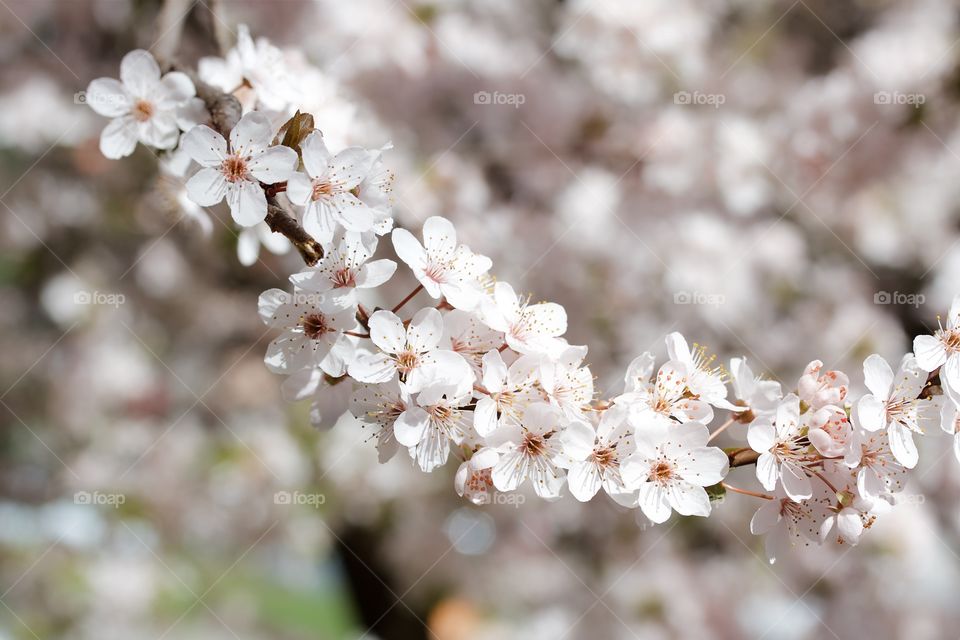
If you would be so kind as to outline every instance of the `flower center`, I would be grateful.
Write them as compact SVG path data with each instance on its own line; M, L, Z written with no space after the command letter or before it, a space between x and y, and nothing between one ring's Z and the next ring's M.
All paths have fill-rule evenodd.
M222 163L220 169L227 181L233 183L247 179L247 163L246 159L238 155L234 155L226 158Z
M303 318L302 323L305 335L312 339L318 339L327 333L333 330L328 326L327 321L324 315L319 313L314 313Z
M533 456L540 456L546 453L546 436L530 432L527 432L524 436L521 444L521 448L526 455Z
M946 350L950 353L960 352L960 331L949 329L940 331L940 339Z
M313 183L312 192L312 200L315 201L331 196L333 193L333 186L329 181L323 180L318 180Z
M406 350L396 355L396 365L398 370L401 375L406 375L419 366L419 358L418 354L410 350Z
M648 479L651 481L663 484L665 483L673 477L673 468L671 464L665 460L658 460L652 467Z
M353 270L347 267L343 267L335 272L334 273L331 279L335 288L353 287L356 285L355 280L355 276Z
M425 275L436 283L440 284L444 283L446 279L447 265L429 260L425 270Z
M593 455L595 462L602 467L612 466L617 460L615 447L611 446L607 446L605 447L599 447L594 450Z
M149 102L145 100L138 100L134 105L132 111L132 115L137 122L145 122L153 116L155 111L154 106Z
M491 469L482 469L472 473L467 483L467 489L472 493L478 493L485 492L491 489L493 485Z

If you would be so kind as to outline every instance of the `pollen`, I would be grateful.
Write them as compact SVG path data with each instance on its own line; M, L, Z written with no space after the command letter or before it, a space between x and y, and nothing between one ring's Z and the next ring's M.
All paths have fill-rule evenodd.
M302 323L304 334L309 338L314 339L318 339L327 333L334 330L328 326L326 317L322 314L318 313L314 313L304 317Z
M246 179L248 172L246 159L238 155L233 155L226 158L221 165L221 171L228 182L235 183Z
M145 100L138 100L133 107L131 112L134 118L138 122L146 122L154 115L155 111L153 104Z

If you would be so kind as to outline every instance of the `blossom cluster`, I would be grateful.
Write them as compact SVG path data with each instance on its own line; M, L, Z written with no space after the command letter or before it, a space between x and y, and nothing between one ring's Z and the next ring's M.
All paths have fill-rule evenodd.
M763 501L750 523L751 532L764 536L771 561L787 546L832 541L856 545L863 531L902 497L907 472L919 463L915 437L938 425L954 437L954 451L960 456L960 296L954 302L945 323L934 335L919 336L895 369L877 354L865 359L862 376L869 393L855 400L849 397L850 377L813 360L791 388L756 376L744 358L732 358L724 368L705 349L674 332L666 337L666 359L658 366L654 355L645 352L629 363L619 395L599 393L587 361L588 347L567 342L567 311L556 302L540 302L492 274L492 261L461 242L453 223L440 215L427 218L419 235L393 225L390 195L393 175L385 166L382 149L349 147L332 152L319 129L288 139L294 88L280 51L242 30L239 45L224 58L200 61L200 79L239 99L245 113L228 133L215 130L190 78L177 70L164 74L147 51L128 53L121 65L121 81L100 78L89 85L88 102L98 113L114 119L103 132L100 149L111 159L131 154L137 142L188 158L186 197L201 208L227 201L233 220L243 228L262 228L271 201L289 209L297 224L323 249L321 258L289 277L289 286L263 292L258 305L260 318L280 334L269 345L264 362L271 371L287 376L281 387L289 400L314 399L315 422L329 421L333 396L371 433L383 463L400 452L426 473L456 461L455 490L476 505L527 485L542 499L557 500L567 491L577 500L589 501L602 491L622 507L636 508L652 523L664 523L672 514L709 516L716 501L731 491ZM402 263L419 284L391 308L369 307ZM760 492L726 483L731 468L754 465ZM395 258L373 259L381 244L391 246ZM723 448L714 444L719 435L742 442Z

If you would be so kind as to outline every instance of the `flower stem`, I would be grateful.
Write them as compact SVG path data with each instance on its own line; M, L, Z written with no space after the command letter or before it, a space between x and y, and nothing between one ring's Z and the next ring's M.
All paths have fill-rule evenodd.
M391 310L394 314L398 311L409 301L420 292L424 288L422 284L420 284L402 300Z
M734 421L733 417L731 417L723 424L712 433L709 437L707 441L708 443L712 441L720 434L730 426Z
M767 494L744 489L722 482L721 484L726 490L745 495L770 500L774 500L773 496Z

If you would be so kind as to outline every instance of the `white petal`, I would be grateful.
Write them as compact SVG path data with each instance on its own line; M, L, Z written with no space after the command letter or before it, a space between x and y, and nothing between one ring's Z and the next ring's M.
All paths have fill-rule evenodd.
M287 292L278 288L272 288L260 294L258 301L258 314L261 319L266 325L275 327L286 326L289 321L281 312L283 306L287 304L291 301L291 295Z
M894 373L887 362L880 355L874 354L866 358L863 364L864 380L867 387L879 400L884 401L889 398L891 388L893 383Z
M700 447L688 450L686 455L682 457L678 466L678 472L681 477L688 482L703 487L709 486L719 483L726 476L729 466L728 456L720 449L716 447Z
M474 413L474 428L481 437L486 437L495 431L498 425L496 402L488 396L484 396L478 400Z
M914 338L914 351L918 365L925 371L931 372L946 362L946 353L945 348L942 342L933 336L927 335L921 335Z
M786 462L781 465L781 480L784 490L791 499L797 502L808 499L813 496L813 489L810 479L803 470L791 463Z
M228 184L224 176L217 168L203 168L191 177L186 184L186 189L189 199L201 206L211 206L223 200L226 194Z
M484 354L482 361L482 384L489 392L498 392L502 390L507 379L509 371L498 350L493 349Z
M421 269L425 266L426 260L426 255L423 247L417 239L407 230L398 228L392 232L391 237L394 248L399 258L412 268Z
M911 469L915 467L918 461L918 452L913 437L912 431L898 422L890 424L887 432L891 451L896 459L906 468Z
M775 458L772 453L767 452L760 455L757 461L756 468L756 474L759 481L766 490L771 491L775 489L779 475L779 469Z
M337 226L336 222L330 209L324 205L322 201L309 201L303 215L303 227L309 234L319 242L325 245L330 244L334 237Z
M355 283L357 288L373 288L381 285L388 281L397 269L397 263L392 260L386 259L381 259L364 264L357 275Z
M235 154L246 155L249 151L267 147L271 142L273 134L273 128L267 116L257 111L251 111L244 115L230 133L230 151Z
M533 327L538 335L556 337L563 335L567 329L567 317L565 309L561 305L554 303L541 303L527 307L524 312L524 316L529 324Z
M411 348L418 352L425 352L436 348L443 334L443 321L442 316L438 310L432 307L427 307L417 312L411 321L407 330L407 341Z
M287 191L287 195L291 202L304 207L311 199L312 195L312 182L310 178L302 173L298 172L288 176Z
M768 500L754 513L750 523L750 530L753 535L762 535L768 532L777 525L780 519L780 499Z
M861 427L868 431L873 432L880 430L886 426L886 414L885 403L881 400L873 395L867 394L860 399L857 405L857 415Z
M161 81L166 94L159 102L161 107L172 108L181 104L195 96L196 92L194 84L185 73L175 71L165 74Z
M380 310L372 314L369 321L370 335L375 345L385 352L393 354L399 353L405 349L407 340L407 332L400 318L390 311Z
M134 95L138 97L145 97L148 93L160 80L160 70L153 56L147 51L139 49L127 53L121 61L120 78L127 89Z
M672 511L671 506L668 500L666 490L656 483L646 482L639 486L638 504L644 514L653 522L658 524L664 522L669 519Z
M750 447L755 451L763 453L769 451L774 445L776 441L776 431L773 425L766 422L756 421L749 425L747 433L747 440Z
M351 193L337 193L329 200L328 204L337 220L348 230L358 232L366 232L372 230L375 223L374 211L358 199Z
M578 500L582 502L586 502L592 499L600 489L601 483L601 475L599 469L596 464L591 461L575 463L568 472L568 484L571 494Z
M572 420L560 434L560 440L563 446L563 450L565 454L574 460L580 461L585 460L590 456L594 448L596 436L594 429L590 425L583 421L579 420Z
M368 151L358 147L350 147L340 152L330 160L329 178L343 190L348 191L356 187L369 173L373 157Z
M424 247L429 255L434 258L453 258L456 251L456 232L452 223L443 217L433 216L425 221L423 227Z
M353 362L349 364L348 371L350 376L360 382L371 383L382 383L389 382L396 376L396 368L393 362L387 355L381 353L379 354L371 354L361 355Z
M711 509L709 497L706 491L703 487L680 481L674 481L667 486L667 496L671 505L679 514L687 516L709 516Z
M129 116L113 119L102 131L100 139L100 151L106 157L112 159L119 159L130 155L135 149L137 142L137 129L135 121Z
M420 442L429 423L429 415L421 407L411 406L398 417L393 427L396 440L403 446L411 447L416 445Z
M256 183L244 180L227 186L227 200L234 221L241 226L253 226L261 222L266 218L267 210L266 198L263 189Z
M219 166L226 154L226 142L222 136L211 128L204 125L198 125L184 135L181 144L181 148L198 163L206 167L212 167Z
M123 116L129 112L132 102L124 86L117 80L110 78L99 78L90 82L86 91L85 98L86 104L100 115L113 118Z
M318 131L312 131L301 143L301 152L304 166L310 176L314 178L325 176L327 174L328 166L331 156L324 142L322 134Z
M297 153L292 149L284 146L274 146L253 157L249 165L250 173L264 184L273 184L287 180L294 174L298 161Z
M515 490L526 477L526 464L522 454L514 448L501 456L500 459L493 469L491 474L494 485L501 492L511 491Z

